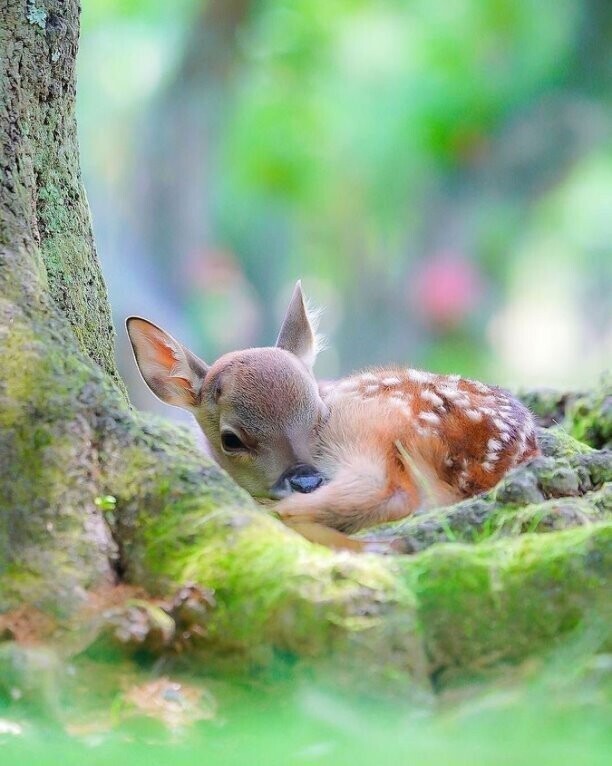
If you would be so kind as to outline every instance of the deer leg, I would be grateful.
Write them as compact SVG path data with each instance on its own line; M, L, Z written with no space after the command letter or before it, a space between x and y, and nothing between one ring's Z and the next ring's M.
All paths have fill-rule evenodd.
M344 532L353 532L367 526L408 515L412 509L407 496L400 488L395 488L382 478L371 474L358 473L345 468L329 483L309 494L296 493L282 500L273 509L283 521L292 526L299 524L318 524Z

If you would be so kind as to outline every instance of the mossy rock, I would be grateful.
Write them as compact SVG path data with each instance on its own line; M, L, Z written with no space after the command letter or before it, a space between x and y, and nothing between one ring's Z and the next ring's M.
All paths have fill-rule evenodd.
M539 425L547 428L557 426L564 426L568 433L576 439L596 449L612 449L612 373L606 372L598 383L591 391L573 392L562 392L557 390L544 388L519 391L518 396L533 412Z
M451 545L435 546L402 564L409 586L415 594L429 662L433 672L485 667L502 661L515 661L554 644L592 618L610 615L609 589L612 583L612 522L546 535L530 534L481 546ZM608 641L612 636L612 622L608 622Z
M569 407L567 413L568 429L575 438L597 449L612 449L612 374L605 376L598 388L574 400Z

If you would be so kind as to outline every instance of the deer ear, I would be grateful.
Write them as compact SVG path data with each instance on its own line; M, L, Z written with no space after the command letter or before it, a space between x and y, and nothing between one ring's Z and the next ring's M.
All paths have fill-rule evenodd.
M153 393L165 403L189 409L198 405L202 384L208 369L207 365L166 332L147 320L137 317L129 317L126 321L126 329L132 345L136 363L144 380Z
M318 352L317 338L313 319L307 309L305 300L300 281L297 281L276 342L276 346L290 352L299 358L310 370L313 366Z

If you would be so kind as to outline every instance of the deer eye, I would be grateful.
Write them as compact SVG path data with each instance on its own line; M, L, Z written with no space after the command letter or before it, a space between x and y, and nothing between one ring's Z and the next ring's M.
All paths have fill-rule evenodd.
M243 451L247 451L247 447L236 434L230 431L225 431L221 433L221 442L223 450L228 453Z

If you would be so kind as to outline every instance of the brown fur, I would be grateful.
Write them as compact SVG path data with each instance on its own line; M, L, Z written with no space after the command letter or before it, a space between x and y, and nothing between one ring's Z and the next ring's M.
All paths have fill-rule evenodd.
M455 376L445 376L397 367L370 369L338 381L317 384L311 371L316 352L316 339L298 283L275 347L252 349L226 354L209 367L164 331L139 317L128 320L128 330L143 379L162 400L191 410L203 430L219 463L256 498L274 498L273 487L283 473L299 463L315 467L328 481L311 494L293 494L283 498L275 508L281 518L313 539L338 540L320 531L320 525L346 532L406 516L419 509L445 505L491 488L512 467L539 454L532 417L525 407L502 389ZM239 438L242 449L230 451L224 447L223 433Z
M332 413L319 436L314 464L332 479L326 486L311 495L293 495L281 501L277 509L282 518L296 522L318 522L348 532L373 524L406 516L418 509L448 504L490 488L512 467L538 454L532 418L526 409L503 390L456 377L431 375L419 371L390 368L366 372L324 387L323 400Z

